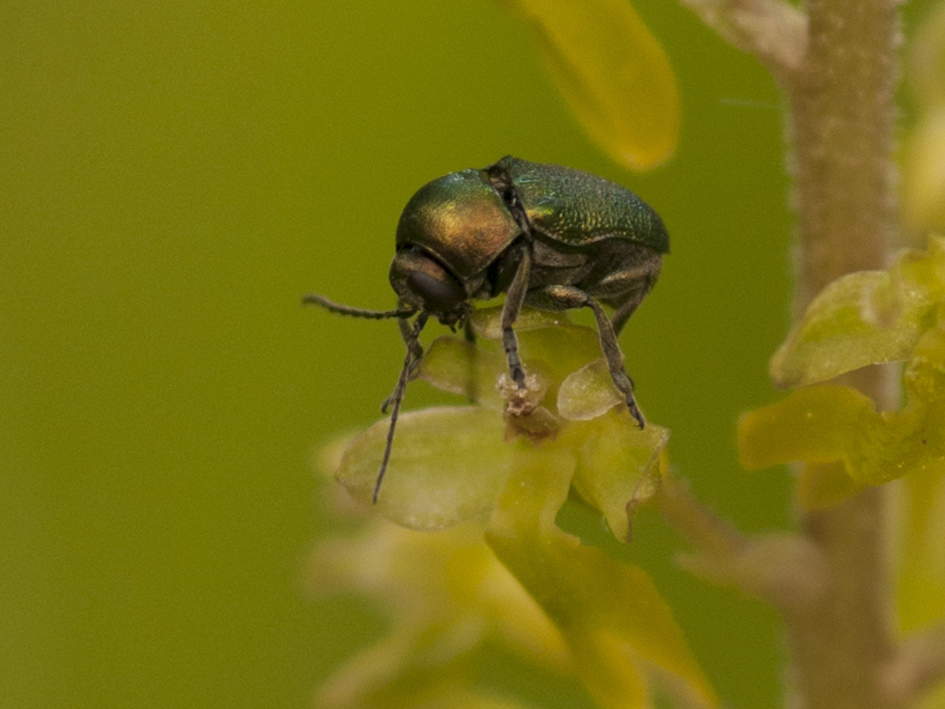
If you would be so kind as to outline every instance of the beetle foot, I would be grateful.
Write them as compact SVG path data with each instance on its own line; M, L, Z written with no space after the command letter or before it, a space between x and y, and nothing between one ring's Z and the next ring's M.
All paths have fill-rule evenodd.
M526 380L526 374L521 364L512 364L510 368L510 376L519 389L524 389L527 387Z
M507 402L506 411L512 416L518 417L530 415L539 405L543 399L548 388L547 382L541 377L535 374L525 375L521 384L514 381L509 373L504 373L497 379L496 390Z
M643 429L645 425L644 418L637 405L635 399L632 394L628 394L627 399L627 406L632 417L636 420L639 429Z
M537 403L528 399L526 395L515 395L507 402L506 413L513 417L518 418L527 416L533 413L538 407ZM521 392L525 390L517 390Z

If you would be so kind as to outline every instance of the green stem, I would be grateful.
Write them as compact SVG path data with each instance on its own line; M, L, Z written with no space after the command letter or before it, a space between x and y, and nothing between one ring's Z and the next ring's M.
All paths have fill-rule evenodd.
M800 313L824 286L848 272L884 268L897 225L893 156L894 88L898 76L896 50L900 37L895 0L808 0L808 50L801 65L786 82L790 108L789 127L795 205L798 221L796 313ZM882 685L883 670L893 656L888 569L885 488L871 488L832 510L801 513L801 531L821 551L828 567L828 591L814 603L786 618L793 663L791 675L798 706L808 709L886 709L900 705ZM895 404L896 383L889 369L876 367L856 372L845 380L887 408Z
M791 166L794 180L799 242L797 265L798 273L797 312L801 313L812 298L827 284L852 271L884 268L897 226L894 164L892 158L895 112L894 93L898 72L897 47L900 37L895 0L812 0L808 3L809 31L807 54L799 69L793 72L787 84L790 105L789 134L792 145Z
M807 0L804 16L780 0L681 0L736 46L751 52L770 69L786 91L789 107L788 124L797 226L795 314L800 315L820 289L849 272L885 268L898 226L893 155L894 92L899 73L896 51L900 38L897 0ZM822 562L825 589L793 607L782 605L792 653L790 706L800 709L891 709L908 706L914 694L905 690L911 670L895 649L892 630L885 487L866 490L832 510L800 513L799 528ZM882 409L896 406L898 382L891 368L872 367L845 376L844 381L872 397ZM695 540L710 551L719 549L696 533ZM934 662L924 663L936 671L923 672L934 677L940 670ZM730 556L740 548L721 544Z

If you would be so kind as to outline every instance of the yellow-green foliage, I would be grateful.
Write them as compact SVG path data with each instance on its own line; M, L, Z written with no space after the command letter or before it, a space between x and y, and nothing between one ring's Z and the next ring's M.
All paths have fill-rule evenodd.
M612 382L594 331L571 324L566 317L526 311L515 324L528 377L524 394L509 382L498 309L485 309L471 316L480 345L445 336L431 344L415 375L444 391L467 396L471 406L435 408L401 415L384 488L374 509L399 527L374 519L360 538L321 547L315 569L342 588L361 588L387 606L394 624L391 635L356 658L322 689L323 707L523 707L477 688L475 669L491 639L529 662L576 679L598 706L608 709L652 707L657 685L686 707L714 707L720 703L648 572L615 559L558 528L557 515L571 495L598 513L618 540L630 542L635 511L665 490L660 507L702 552L689 567L769 600L796 626L794 638L818 636L803 671L816 673L835 628L811 610L847 571L813 536L780 533L746 539L702 508L663 475L669 431L653 423L638 431ZM750 469L797 461L803 464L796 492L804 510L827 511L865 488L906 477L899 510L898 625L903 634L939 621L945 613L945 292L945 238L930 237L926 251L904 250L888 270L851 273L829 284L811 303L769 363L775 385L800 388L776 403L741 416L737 432L742 463ZM673 154L679 129L676 83L662 50L628 4L617 0L570 3L553 0L507 0L535 31L551 75L583 127L616 160L639 169L653 166ZM909 155L905 200L912 222L924 231L943 215L942 33L930 32L919 41L911 63L924 112ZM727 39L757 55L780 79L796 74L807 47L807 14L787 3L713 3L687 2ZM357 501L371 503L390 427L383 420L348 442L334 474ZM904 401L893 410L879 410L866 393L829 381L860 368L904 361ZM829 677L822 681L818 706L833 706L846 692ZM874 661L869 648L847 647L852 663ZM943 27L945 6L929 25ZM901 699L878 679L872 686Z
M647 707L653 668L662 682L702 706L715 706L715 697L668 608L645 571L618 561L557 528L555 518L572 489L601 514L619 540L629 540L633 513L656 493L661 479L659 460L669 432L653 423L641 431L623 406L606 367L599 367L600 351L596 333L559 317L526 311L517 327L535 409L525 417L502 416L505 400L495 392L507 376L504 356L453 337L438 338L423 361L420 376L443 390L474 393L481 406L428 409L402 416L377 511L403 527L444 532L422 535L379 526L364 540L340 543L350 550L332 554L333 563L320 572L353 586L358 582L361 555L385 560L370 570L377 576L371 593L384 597L408 575L411 580L397 589L407 607L445 609L446 619L432 613L409 621L396 617L395 634L368 652L371 661L355 662L322 693L327 706L405 706L419 695L460 695L474 707L487 701L466 684L460 671L492 633L513 634L513 650L527 659L560 663L557 671L574 676L601 707ZM356 499L370 503L389 424L383 420L348 443L335 475ZM473 327L481 337L500 338L498 309L476 312ZM517 592L509 603L486 602L498 577L508 576L503 589L515 579L530 599ZM522 621L537 629L529 649L521 647ZM437 668L436 681L416 668L421 659ZM459 604L453 594L458 587L471 602ZM460 643L457 628L468 629Z
M945 465L945 328L945 240L932 238L928 252L905 251L887 272L858 272L838 280L817 297L771 363L772 377L785 384L806 385L838 376L868 365L908 359L905 374L905 404L900 410L877 412L871 399L848 387L825 385L801 389L780 402L742 417L738 439L745 467L756 468L794 460L821 464L840 460L853 483L875 485Z

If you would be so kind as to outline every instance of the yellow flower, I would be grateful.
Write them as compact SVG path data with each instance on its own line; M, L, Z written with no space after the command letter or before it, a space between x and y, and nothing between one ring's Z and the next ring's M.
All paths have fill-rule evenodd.
M452 707L460 696L467 707L516 706L507 699L484 695L476 687L477 672L492 640L529 662L575 679L603 708L624 709L651 707L652 681L698 706L716 706L716 699L667 607L645 571L619 562L558 529L554 519L573 489L587 504L599 510L618 539L629 540L634 511L654 495L660 483L659 456L668 438L667 430L652 424L639 431L600 361L598 338L592 329L571 325L562 317L528 312L516 324L528 376L530 414L515 416L504 413L508 389L505 358L495 350L447 337L435 341L421 364L418 376L447 391L470 394L479 405L428 409L402 416L383 489L374 510L409 530L374 519L360 537L322 545L316 553L312 576L317 587L358 590L375 598L391 615L391 635L349 662L319 693L323 707ZM354 498L369 506L388 431L386 420L351 440L335 473ZM473 325L485 345L501 336L497 310L477 312Z
M671 157L678 141L680 109L675 77L664 50L626 0L503 0L510 10L523 18L533 31L548 71L565 100L591 138L613 159L624 166L638 170L653 168Z

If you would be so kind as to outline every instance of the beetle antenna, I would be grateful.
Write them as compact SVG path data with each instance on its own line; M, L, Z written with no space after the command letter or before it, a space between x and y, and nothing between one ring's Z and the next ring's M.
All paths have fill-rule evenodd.
M417 309L409 307L401 307L394 310L379 311L357 308L338 304L319 294L305 294L301 301L303 305L316 305L322 307L330 312L346 316L371 319L408 318L417 313Z
M393 406L383 459L376 480L373 492L372 503L377 503L382 482L386 472L391 454L396 424L402 399L405 392L408 376L417 358L416 352L418 348L412 346L418 341L420 333L425 325L429 316L427 312L421 311L414 323L407 346L407 352L404 363L397 385L391 398Z

